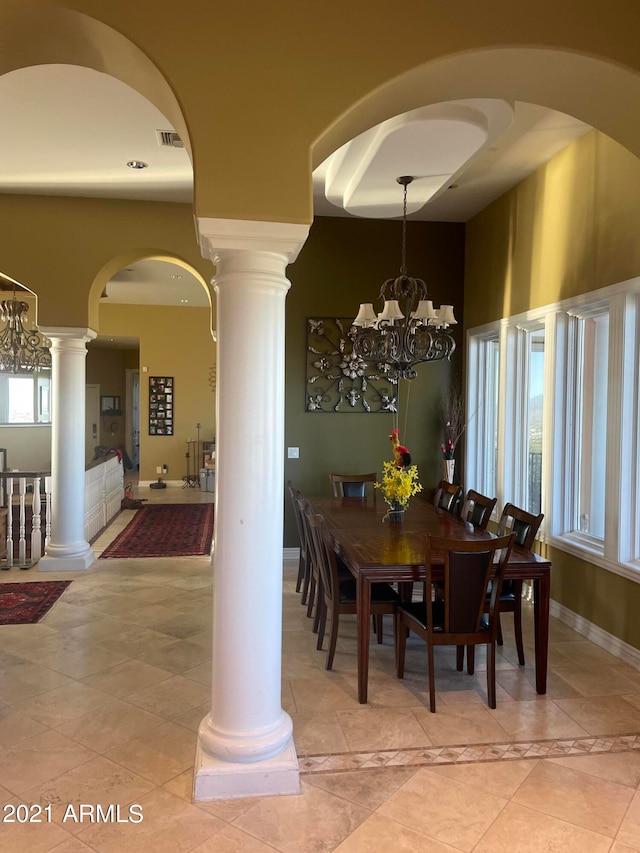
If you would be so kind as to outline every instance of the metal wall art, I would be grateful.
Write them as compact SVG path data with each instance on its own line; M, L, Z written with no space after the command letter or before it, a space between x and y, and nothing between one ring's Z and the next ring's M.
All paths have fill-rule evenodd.
M398 381L391 368L386 365L372 365L353 352L352 318L307 318L306 411L311 412L356 412L360 413L397 412Z
M149 378L149 435L156 436L172 436L174 421L174 377L161 377L155 376Z

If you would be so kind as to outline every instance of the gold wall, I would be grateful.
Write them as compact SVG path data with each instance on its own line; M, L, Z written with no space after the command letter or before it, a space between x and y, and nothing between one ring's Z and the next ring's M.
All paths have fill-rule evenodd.
M211 441L215 435L215 397L209 385L209 373L216 361L216 352L210 329L210 311L204 308L101 304L100 309L100 327L104 334L128 337L137 336L140 340L140 480L153 480L157 479L156 467L166 464L169 470L163 479L180 480L187 472L187 439L197 439L196 423L201 423L200 437L202 441ZM149 376L170 376L174 378L174 436L150 436L148 426ZM190 458L191 474L196 461ZM201 465L198 459L196 475Z
M467 223L465 278L465 327L470 328L640 275L640 161L612 140L593 130L553 158L550 162ZM552 562L552 597L561 604L633 646L640 649L640 585L554 548L547 548Z

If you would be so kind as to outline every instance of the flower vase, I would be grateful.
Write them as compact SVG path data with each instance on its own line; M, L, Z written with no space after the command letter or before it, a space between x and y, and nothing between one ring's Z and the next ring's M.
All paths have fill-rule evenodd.
M454 480L455 464L455 459L451 458L442 460L442 478L448 482L453 484Z
M386 516L391 524L398 524L403 523L404 519L405 507L402 506L396 503L389 504L389 509Z

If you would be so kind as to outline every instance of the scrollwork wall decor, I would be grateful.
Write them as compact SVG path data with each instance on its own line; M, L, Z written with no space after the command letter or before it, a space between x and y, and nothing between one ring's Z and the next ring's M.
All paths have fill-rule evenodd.
M353 352L352 320L348 318L307 318L306 388L306 411L311 412L353 412L364 413L397 412L398 379L386 365L372 365Z

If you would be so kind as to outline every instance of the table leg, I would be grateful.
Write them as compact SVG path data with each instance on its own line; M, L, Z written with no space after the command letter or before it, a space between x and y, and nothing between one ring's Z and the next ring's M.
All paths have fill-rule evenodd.
M538 694L545 694L547 689L547 676L549 629L550 583L550 573L545 573L542 578L535 579L533 583L534 597L534 626L536 673L536 690Z
M371 583L361 575L357 576L357 649L358 689L358 701L362 704L367 703L368 668L369 658L370 603L371 599Z

